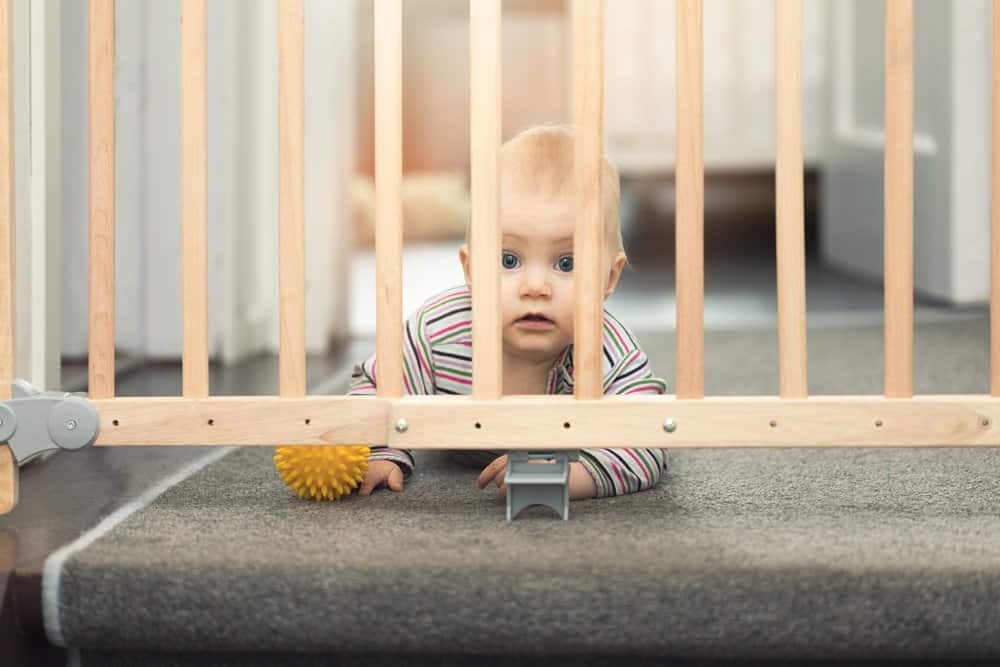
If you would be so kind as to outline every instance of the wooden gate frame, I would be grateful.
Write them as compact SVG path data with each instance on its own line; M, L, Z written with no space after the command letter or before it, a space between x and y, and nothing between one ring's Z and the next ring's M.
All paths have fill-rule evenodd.
M780 396L705 397L703 386L703 0L677 0L676 308L676 395L603 397L601 372L601 286L598 268L602 250L600 166L603 155L603 0L573 0L575 165L580 212L575 233L575 383L573 396L503 396L499 274L499 150L501 143L501 0L470 0L472 217L473 391L471 396L404 396L402 379L401 0L375 0L376 251L378 388L376 397L307 396L305 365L303 0L279 0L280 372L279 397L210 397L208 383L206 217L206 0L181 0L182 69L183 397L115 398L114 373L114 0L89 0L90 203L89 396L101 416L97 445L247 445L377 443L412 449L556 449L627 445L638 447L856 447L995 446L1000 444L999 276L1000 222L995 194L1000 190L1000 48L1000 0L994 0L992 150L990 395L913 395L913 0L886 0L885 168L884 395L807 396L802 123L802 0L775 0L777 97L776 224ZM0 400L9 399L14 372L14 195L12 109L11 0L0 0L0 32L8 41L0 53L0 279ZM18 471L8 447L0 445L0 514L16 506Z

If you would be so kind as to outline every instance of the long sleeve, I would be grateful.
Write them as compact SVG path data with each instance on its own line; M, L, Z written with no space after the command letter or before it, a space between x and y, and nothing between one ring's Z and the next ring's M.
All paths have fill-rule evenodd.
M431 348L424 323L425 311L421 308L408 318L404 327L403 356L403 375L404 393L408 395L435 393L434 374L432 364ZM373 355L366 360L354 366L351 383L348 395L376 395L378 367L376 357ZM405 477L409 477L414 467L414 458L409 450L391 448L384 445L372 445L369 460L390 460L400 465Z
M597 497L621 495L646 490L657 484L667 463L667 451L659 448L595 448L580 451L580 461L593 477L597 488ZM666 381L653 376L645 353L637 346L626 354L605 379L604 394L661 394L666 392Z

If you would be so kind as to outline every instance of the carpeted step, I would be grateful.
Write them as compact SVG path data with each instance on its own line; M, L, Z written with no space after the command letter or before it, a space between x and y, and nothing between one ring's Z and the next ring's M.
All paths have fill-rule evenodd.
M68 645L108 651L317 651L335 653L530 655L663 655L695 657L998 657L1000 647L1000 448L674 450L664 480L651 491L623 497L573 502L567 523L545 508L530 509L509 524L496 489L477 491L474 470L455 463L443 452L418 452L418 467L402 493L386 492L320 504L292 497L275 475L270 448L244 448L199 471L66 560L58 580L58 601L46 611ZM917 347L934 353L917 362L917 387L936 384L934 393L982 393L985 328L981 321L944 331L937 325L921 329ZM881 326L810 332L811 389L825 393L879 393L862 385L881 377L864 357L880 348ZM706 336L706 362L717 382L729 374L728 394L765 393L777 352L773 332L717 332ZM673 338L665 336L647 347L660 374ZM848 374L853 363L868 369L867 374Z

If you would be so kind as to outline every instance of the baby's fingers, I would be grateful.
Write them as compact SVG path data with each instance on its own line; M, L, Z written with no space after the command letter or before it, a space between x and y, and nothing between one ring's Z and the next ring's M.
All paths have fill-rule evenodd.
M403 491L403 474L401 469L397 466L393 466L394 469L391 471L388 477L388 487L392 490L398 492Z
M507 466L503 466L492 472L491 476L482 483L479 488L482 489L494 484L498 487L501 487L504 483L507 470Z
M364 475L358 491L359 496L366 496L370 495L371 491L384 482L386 477L384 471L377 469L373 469L369 468Z
M488 485L494 474L493 462L484 468L477 478L476 483L478 488L481 489Z
M502 455L494 460L484 468L477 479L477 485L479 489L483 489L496 479L497 475L501 475L506 471L507 455Z

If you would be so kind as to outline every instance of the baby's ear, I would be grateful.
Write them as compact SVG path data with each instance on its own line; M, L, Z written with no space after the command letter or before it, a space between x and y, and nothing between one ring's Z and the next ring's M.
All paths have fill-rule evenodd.
M464 273L466 285L471 288L471 284L469 264L469 253L467 244L462 244L459 249L459 257Z
M608 284L605 291L605 299L609 298L614 291L619 279L626 260L626 256L623 252L619 251L615 257L612 263L608 279Z

